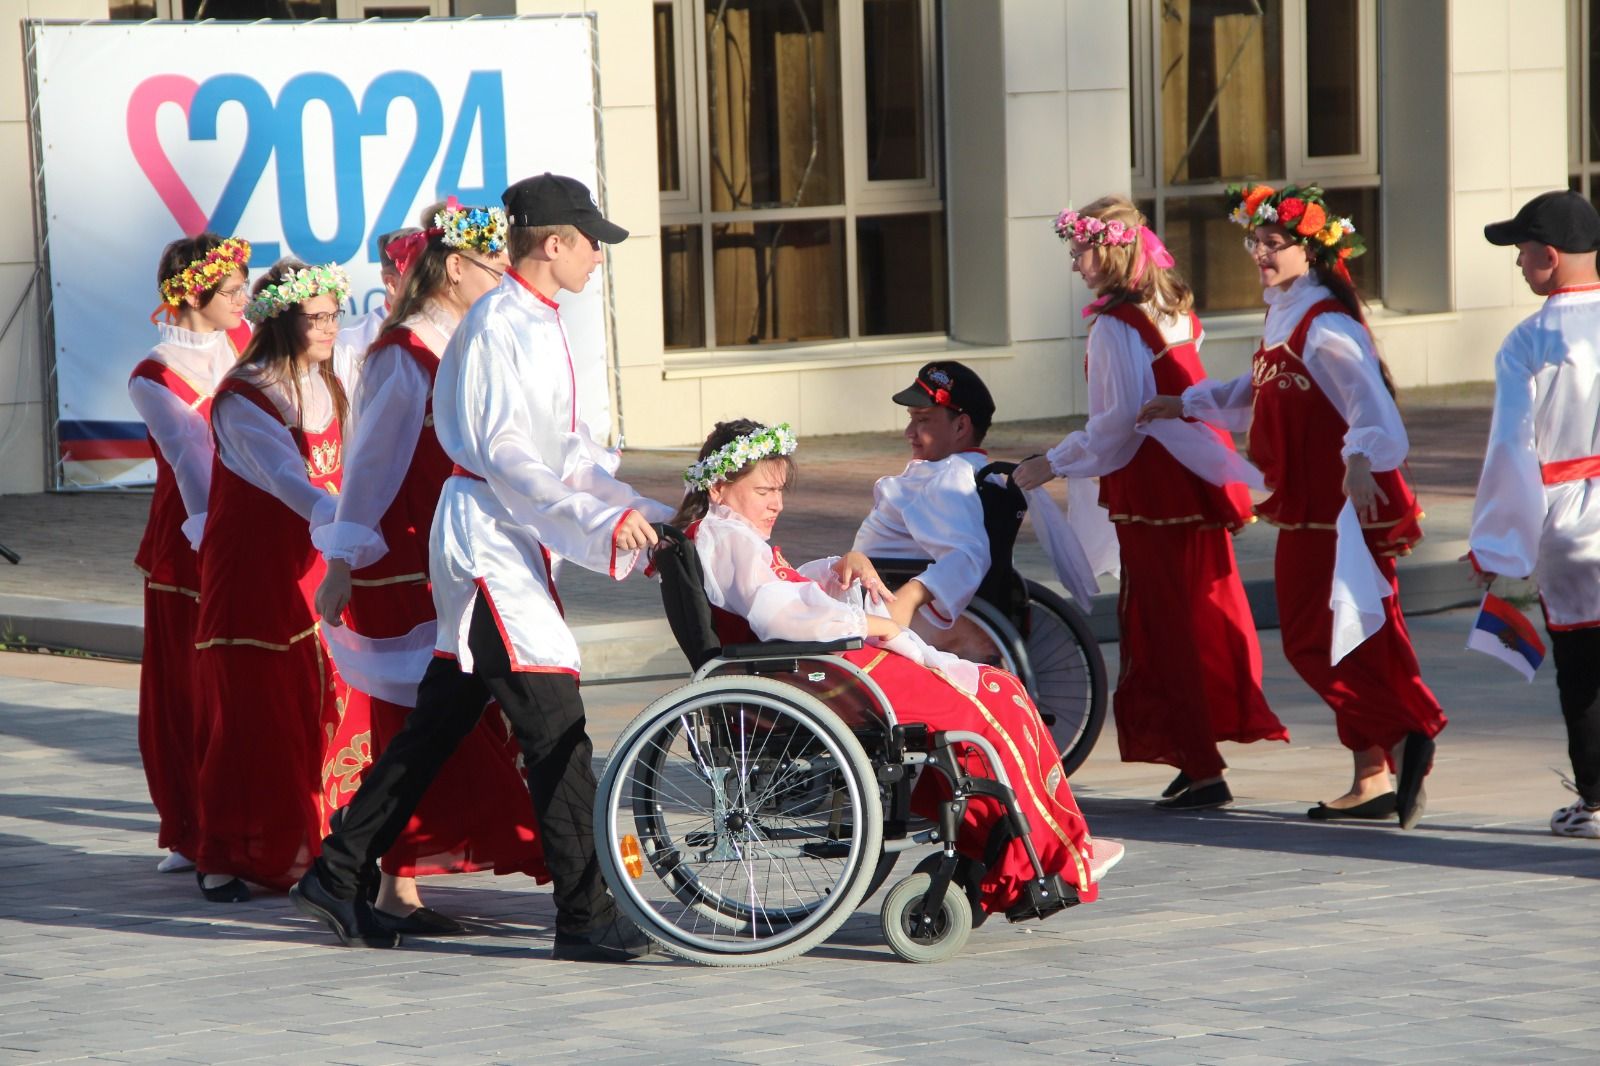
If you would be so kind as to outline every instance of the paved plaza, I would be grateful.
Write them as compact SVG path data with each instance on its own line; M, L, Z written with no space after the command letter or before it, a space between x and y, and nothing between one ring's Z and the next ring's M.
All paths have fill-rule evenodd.
M1452 717L1430 785L1430 813L1419 829L1309 823L1303 809L1342 790L1350 768L1326 714L1289 673L1267 632L1268 696L1294 733L1294 744L1229 748L1236 809L1192 816L1157 813L1148 804L1170 773L1117 762L1111 731L1073 782L1096 834L1126 841L1129 858L1107 879L1102 900L1030 926L988 922L955 960L931 967L899 963L880 941L874 899L818 952L771 969L718 971L671 959L618 967L551 962L549 894L523 881L478 875L425 882L428 903L475 922L477 936L412 942L392 952L341 949L276 894L231 907L203 902L190 875L155 874L154 825L135 746L136 667L55 656L0 654L0 1063L107 1061L818 1063L1126 1062L1131 1063L1525 1063L1597 1059L1600 928L1594 920L1600 842L1551 838L1545 820L1567 797L1552 770L1566 764L1549 665L1531 687L1498 664L1460 650L1470 615L1460 611L1410 619L1425 669ZM601 749L637 709L672 681L586 687Z

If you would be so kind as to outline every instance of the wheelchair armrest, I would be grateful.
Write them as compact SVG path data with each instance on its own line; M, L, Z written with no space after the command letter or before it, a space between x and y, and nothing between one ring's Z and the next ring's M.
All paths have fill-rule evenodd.
M742 643L723 646L718 654L720 658L728 660L754 660L816 657L863 648L863 640L857 636L826 642L801 642L779 641Z

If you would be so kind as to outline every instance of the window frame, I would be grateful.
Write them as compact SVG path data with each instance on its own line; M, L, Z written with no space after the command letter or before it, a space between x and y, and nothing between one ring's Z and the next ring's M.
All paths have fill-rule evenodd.
M1284 174L1249 177L1274 184L1315 181L1325 189L1381 188L1382 181L1378 158L1378 66L1376 0L1356 0L1359 38L1360 152L1345 156L1312 156L1308 154L1307 90L1304 58L1307 49L1305 7L1316 0L1283 0L1281 70L1283 92ZM1161 180L1158 133L1161 128L1162 104L1156 81L1159 64L1159 0L1130 0L1130 32L1133 38L1130 100L1133 111L1133 163L1130 176L1132 198L1137 202L1155 204L1152 222L1159 233L1167 229L1167 201L1223 196L1228 185L1243 179L1172 184ZM1213 317L1247 313L1238 309L1211 310Z
M841 204L725 211L711 210L703 172L709 143L707 100L708 63L706 34L700 14L705 0L655 0L654 7L671 6L676 70L681 190L660 193L661 226L699 226L705 344L699 347L669 348L668 356L697 356L725 352L742 356L784 350L854 345L913 337L946 337L949 331L883 335L860 333L858 218L937 212L948 236L942 169L943 150L938 7L936 0L917 0L921 18L922 77L924 97L923 132L925 178L869 180L866 175L867 119L864 10L860 0L837 0L844 200ZM719 343L716 334L714 227L719 225L773 223L799 220L839 220L843 231L847 336L822 340L776 341L761 344ZM949 286L948 262L944 282Z
M1568 182L1577 181L1577 191L1587 199L1593 200L1600 186L1594 179L1600 172L1600 161L1589 161L1591 145L1589 116L1587 107L1592 81L1592 72L1586 58L1587 43L1592 27L1590 4L1583 0L1568 0L1567 66L1568 106Z

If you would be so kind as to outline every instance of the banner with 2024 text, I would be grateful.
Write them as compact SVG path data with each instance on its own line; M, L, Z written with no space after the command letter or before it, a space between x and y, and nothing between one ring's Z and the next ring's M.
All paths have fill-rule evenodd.
M354 23L34 24L37 131L52 286L59 484L66 486L148 483L155 476L145 432L127 396L127 374L155 343L156 269L161 249L172 240L206 230L252 242L251 281L281 256L342 265L354 280L345 320L383 306L376 235L417 223L421 210L452 195L465 205L497 205L510 182L546 171L570 175L599 188L591 24L585 17ZM582 294L561 296L584 420L603 438L611 427L603 284L590 284Z

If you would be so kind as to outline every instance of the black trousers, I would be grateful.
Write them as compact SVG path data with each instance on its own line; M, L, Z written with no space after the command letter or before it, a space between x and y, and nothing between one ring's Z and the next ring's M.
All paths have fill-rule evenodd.
M525 769L547 866L552 876L559 931L580 933L611 918L613 905L597 866L591 819L597 784L591 767L592 749L576 678L566 673L514 672L486 598L480 590L474 605L468 643L475 666L466 674L453 659L434 658L419 687L417 704L400 732L362 776L361 786L348 804L341 829L326 839L316 867L326 887L345 899L355 894L360 871L391 848L443 764L477 723L490 700L496 701L510 722L524 756Z
M1557 685L1561 707L1567 728L1569 753L1575 782L1580 795L1588 806L1600 805L1600 627L1564 631L1548 631L1555 665Z

